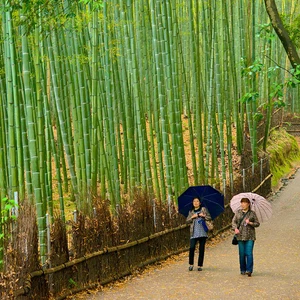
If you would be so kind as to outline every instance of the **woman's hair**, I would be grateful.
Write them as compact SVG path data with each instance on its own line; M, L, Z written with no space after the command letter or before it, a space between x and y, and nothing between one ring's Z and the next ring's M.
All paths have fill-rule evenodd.
M250 200L248 198L244 197L245 198L242 198L240 202L242 203L243 202L249 203L250 205Z

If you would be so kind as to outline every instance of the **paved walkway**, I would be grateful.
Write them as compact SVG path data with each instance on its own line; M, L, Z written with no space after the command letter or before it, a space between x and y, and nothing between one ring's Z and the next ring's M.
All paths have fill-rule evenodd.
M141 275L125 280L125 282L113 285L95 293L73 296L72 299L98 300L108 300L151 299L155 300L184 299L262 299L282 300L287 299L300 299L300 171L297 171L294 179L290 179L285 187L278 193L270 198L273 208L273 215L271 219L256 229L257 239L254 249L254 271L252 277L243 276L239 274L238 253L238 247L231 244L231 233L224 234L217 243L210 242L206 250L203 272L196 271L188 272L188 253L181 254L162 264L162 267L150 268Z

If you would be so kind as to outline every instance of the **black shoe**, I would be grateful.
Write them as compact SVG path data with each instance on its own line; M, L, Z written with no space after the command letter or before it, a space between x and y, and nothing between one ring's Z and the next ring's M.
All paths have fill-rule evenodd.
M251 277L252 273L250 272L246 272L247 276L250 277Z
M189 266L189 271L192 271L193 270L193 266Z
M245 275L247 273L243 271L242 273L241 271L241 275Z
M198 267L198 271L202 271L202 267Z

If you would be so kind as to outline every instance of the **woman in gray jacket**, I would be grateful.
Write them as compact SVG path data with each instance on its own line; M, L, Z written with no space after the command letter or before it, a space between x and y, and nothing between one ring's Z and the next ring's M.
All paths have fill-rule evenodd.
M208 211L205 207L201 206L200 199L195 197L193 200L193 207L190 211L186 220L186 224L190 224L190 238L189 261L189 271L193 271L195 249L198 241L199 243L199 248L198 267L198 271L202 271L204 256L206 240L208 236L206 227L203 223L203 221L211 221L211 217Z
M253 271L253 253L254 243L256 239L255 228L260 225L256 213L251 209L250 204L250 200L247 198L241 198L241 209L237 210L232 220L232 227L237 237L238 242L239 252L240 271L242 275L246 274L250 277Z

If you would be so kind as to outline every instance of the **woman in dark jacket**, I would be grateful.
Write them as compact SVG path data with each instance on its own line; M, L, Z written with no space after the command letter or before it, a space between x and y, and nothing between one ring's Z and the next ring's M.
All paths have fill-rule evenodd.
M232 227L237 237L238 242L239 252L240 271L242 275L246 274L250 277L253 271L253 253L254 243L256 239L255 228L260 225L256 213L251 209L250 204L250 200L247 198L241 198L241 209L237 210L232 220Z
M189 261L189 271L193 271L195 249L197 243L199 240L199 248L198 267L198 271L202 271L204 256L206 240L208 236L206 231L203 225L203 221L211 221L211 217L207 209L201 206L201 201L197 198L193 198L193 208L190 212L186 220L186 224L190 224L190 238Z

